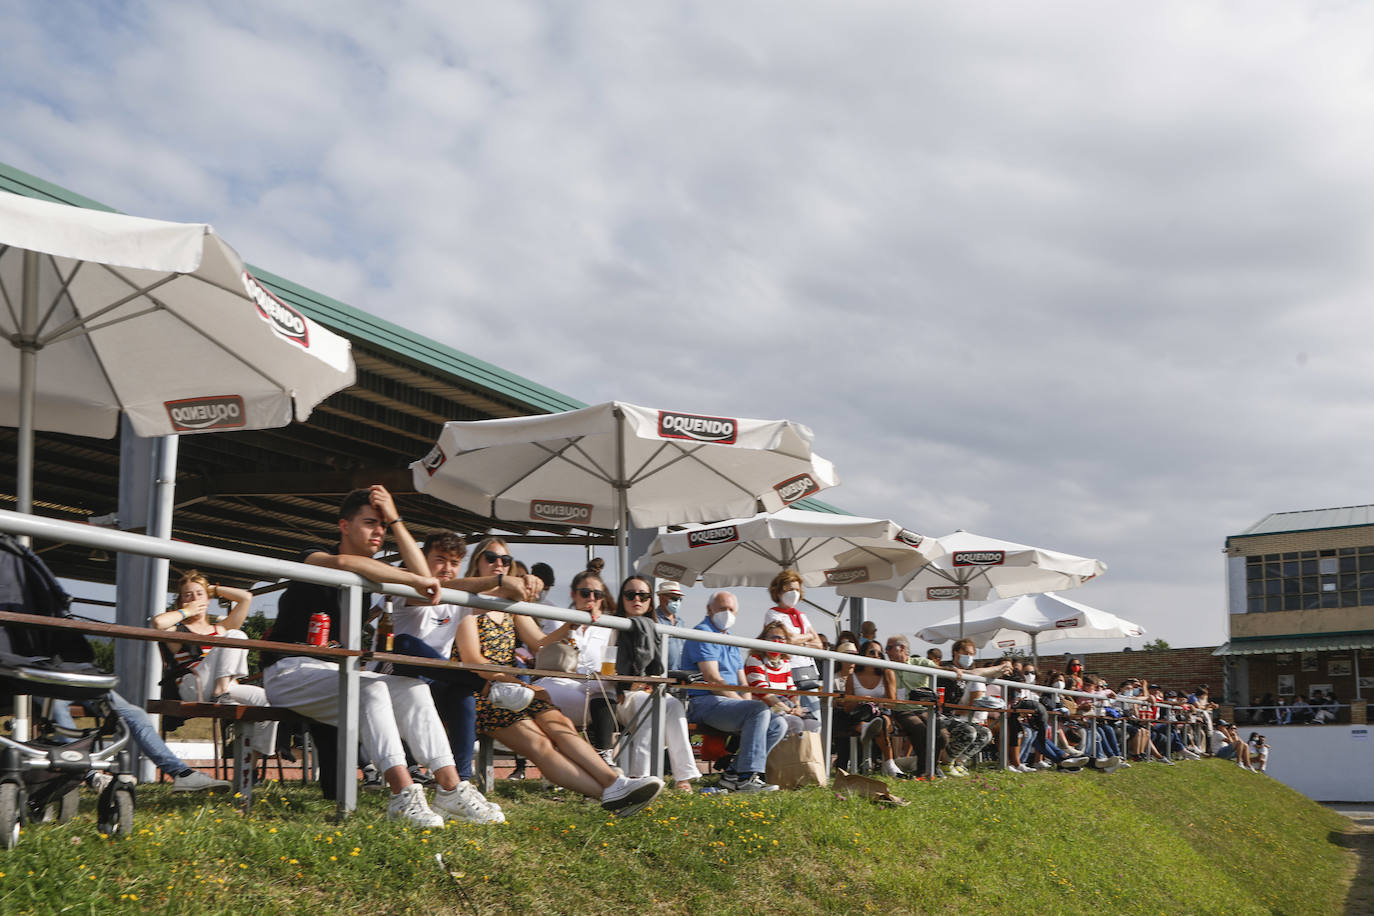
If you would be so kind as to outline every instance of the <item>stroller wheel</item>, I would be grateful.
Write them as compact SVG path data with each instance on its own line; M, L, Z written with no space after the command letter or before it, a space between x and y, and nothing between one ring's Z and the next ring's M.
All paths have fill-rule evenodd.
M133 833L134 801L133 791L127 787L116 783L106 788L100 797L98 804L98 831L111 837L125 838Z
M0 787L0 848L9 849L14 848L18 841L20 832L19 787L13 783L2 783Z
M44 822L55 821L60 824L65 824L74 818L78 812L80 800L80 788L76 787L61 795L59 799L46 805L43 814Z

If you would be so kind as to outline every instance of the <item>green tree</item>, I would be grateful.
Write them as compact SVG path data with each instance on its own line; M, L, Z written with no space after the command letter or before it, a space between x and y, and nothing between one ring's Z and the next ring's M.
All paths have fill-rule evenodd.
M1147 643L1143 646L1143 651L1166 651L1171 648L1168 642L1161 638L1157 639Z

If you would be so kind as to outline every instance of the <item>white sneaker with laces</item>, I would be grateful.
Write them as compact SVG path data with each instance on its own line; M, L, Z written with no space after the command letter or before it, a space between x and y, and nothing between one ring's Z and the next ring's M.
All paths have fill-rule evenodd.
M663 786L662 780L656 777L649 776L633 778L618 776L614 782L604 790L601 799L601 807L619 817L626 817L636 813L648 805L657 797Z
M214 779L197 770L193 770L190 774L174 777L171 791L182 792L199 791L211 789L229 789L232 785L227 781Z
M434 812L427 804L423 788L412 782L398 793L392 795L387 807L387 818L393 820L406 820L420 827L442 827L445 822L444 817Z
M730 792L748 793L776 791L780 788L776 785L766 783L758 774L741 775L726 772L720 779L719 786Z
M457 788L451 790L437 789L431 807L434 812L444 817L475 824L500 824L506 822L503 813L490 805L478 790L469 783L460 782Z
M1039 768L1024 764L1021 764L1016 768L1019 772L1028 774L1040 772Z

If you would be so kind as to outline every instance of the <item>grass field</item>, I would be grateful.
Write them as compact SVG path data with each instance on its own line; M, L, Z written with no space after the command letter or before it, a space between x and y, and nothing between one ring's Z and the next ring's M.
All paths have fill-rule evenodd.
M140 787L134 836L118 842L97 835L91 795L74 822L27 827L16 849L0 853L0 913L237 913L455 913L660 914L807 913L1210 914L1345 914L1352 877L1368 887L1346 836L1351 823L1270 779L1211 760L1175 766L1141 765L1113 774L985 774L969 779L900 783L894 789L912 804L892 810L819 788L761 796L666 794L642 815L618 822L584 800L525 783L504 783L498 793L510 823L500 827L456 826L427 832L384 821L381 795L364 795L357 815L338 825L315 787L268 785L248 818L226 796L174 796L164 787Z

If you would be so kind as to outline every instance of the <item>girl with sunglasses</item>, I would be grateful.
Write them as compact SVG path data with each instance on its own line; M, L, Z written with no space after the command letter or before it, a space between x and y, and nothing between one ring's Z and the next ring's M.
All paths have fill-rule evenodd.
M616 705L613 695L614 691L595 678L579 679L556 677L542 677L534 683L546 690L551 702L575 724L586 729L590 742L609 763L616 730ZM561 639L571 643L578 650L574 672L585 675L600 675L613 632L610 628L588 625L572 625ZM582 572L573 578L570 588L571 608L590 614L594 620L608 608L608 596L601 573L605 561L595 557Z
M792 657L782 650L790 643L788 628L780 621L774 620L766 623L757 639L777 643L779 651L752 650L745 662L744 673L748 686L786 690L797 690L792 673ZM799 701L803 698L790 694L754 693L752 697L767 704L774 714L782 717L788 728L788 737L804 731L820 731L820 720L809 715L809 710Z
M652 731L651 712L651 687L643 684L623 685L617 712L620 723L627 728L634 727L628 738L629 751L619 759L628 774L647 774L654 754L662 754L662 748L651 748ZM679 791L692 791L691 783L701 776L691 745L684 704L676 697L665 694L662 701L665 718L665 738L675 789ZM623 617L641 617L651 614L653 597L648 579L631 576L621 584L615 615Z
M883 758L883 773L890 778L903 778L904 774L895 764L891 739L892 723L888 704L896 700L896 679L893 670L858 663L849 677L845 692L848 696L843 703L853 725L853 734L859 735L863 743L871 741L877 746ZM867 640L860 649L860 656L869 659L885 659L882 645L875 640Z
M655 778L628 779L618 775L580 735L572 721L555 706L542 682L531 685L534 697L523 709L516 710L495 706L486 695L477 699L477 724L479 733L490 735L513 752L532 761L548 781L600 801L603 808L622 816L634 813L652 801L663 785ZM551 633L542 633L531 616L495 611L479 611L460 620L457 636L461 659L472 663L513 666L517 636L535 651L570 636L575 625L565 622ZM509 564L500 552L506 547L497 539L488 539L476 548L469 575L492 575L492 570ZM521 683L513 668L508 672L480 672L488 682ZM598 616L589 599L583 599L592 616ZM497 552L495 560L486 557Z

